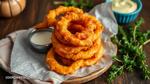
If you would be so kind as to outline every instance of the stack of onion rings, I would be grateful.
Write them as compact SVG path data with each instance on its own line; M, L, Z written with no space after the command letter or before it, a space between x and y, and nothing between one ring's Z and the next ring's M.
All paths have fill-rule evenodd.
M53 47L48 51L46 59L46 63L48 64L49 69L61 74L65 75L74 73L77 70L83 67L92 65L98 62L101 58L103 54L103 46L101 42L101 34L103 30L103 26L102 25L95 17L83 12L82 10L74 7L65 7L61 6L56 9L52 10L49 11L49 13L44 21L36 26L36 28L43 28L54 27L54 32L52 32L52 43Z

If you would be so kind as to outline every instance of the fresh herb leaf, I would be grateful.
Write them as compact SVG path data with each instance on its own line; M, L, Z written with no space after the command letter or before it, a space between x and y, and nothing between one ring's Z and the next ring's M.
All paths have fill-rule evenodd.
M68 0L64 2L63 5L66 6L73 6L78 7L85 10L89 10L90 9L94 6L93 1L94 0L80 0L79 2L75 0Z

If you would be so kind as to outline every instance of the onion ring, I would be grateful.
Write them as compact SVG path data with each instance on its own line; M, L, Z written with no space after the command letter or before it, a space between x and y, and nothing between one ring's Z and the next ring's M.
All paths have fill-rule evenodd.
M61 17L61 15L65 15L67 13L71 12L78 13L82 14L84 12L80 9L72 6L68 7L60 6L59 7L53 10L50 10L48 14L44 20L44 21L36 25L35 28L39 28L37 29L43 28L47 28L51 26L54 26L57 21L58 16L60 19Z
M87 66L93 65L94 64L98 62L103 55L104 49L102 45L99 50L92 58L84 60L84 62L82 66L82 67Z
M91 47L85 49L84 47L73 47L63 45L65 46L62 45L64 44L59 43L57 39L56 39L54 34L52 34L52 42L54 50L57 54L65 58L70 59L75 61L81 59L87 59L92 57L99 49L101 45L101 43L100 39L97 39Z
M57 51L62 53L63 54L67 54L65 53L71 54L75 54L83 50L86 50L90 47L81 47L83 46L79 47L81 46L77 47L65 45L59 42L55 36L53 32L52 34L52 37L51 38L53 47L56 52L57 52Z
M86 14L80 14L80 17L79 14L73 13L68 14L70 15L65 15L65 16L61 18L62 19L58 21L54 32L58 40L60 40L60 42L61 42L68 45L68 44L76 46L90 46L94 43L92 42L95 41L99 36L102 31L103 27L98 20L94 17L90 15ZM83 38L84 37L88 37L86 39L78 38L67 29L69 24L72 21L79 21L87 25L85 25L85 30L88 30L86 31L81 32L83 35ZM85 35L86 35L88 36L84 36ZM78 32L76 33L78 34ZM87 32L88 31L90 32ZM79 34L81 35L80 33ZM94 35L91 35L92 34Z
M100 61L100 59L102 56L103 55L98 55L98 57L96 57L96 55L92 56L91 58L84 60L84 65L82 65L82 67L87 66L89 66L96 63L99 59ZM58 56L61 60L63 64L67 65L67 66L71 65L74 61L69 59L64 58L60 56ZM101 50L100 53L103 53L103 48L101 46Z
M48 53L47 56L46 61L50 70L53 70L58 73L66 75L64 74L70 74L74 72L79 69L83 62L83 60L76 61L69 66L64 66L58 63L54 57L55 55L55 51L54 53L53 48L51 48Z
M55 51L54 53L53 48L50 49L47 55L46 61L50 70L52 70L58 73L66 75L67 74L72 74L73 73L80 68L85 66L89 66L94 64L98 62L102 56L103 54L102 55L103 51L103 48L102 45L98 52L94 55L95 56L89 59L83 60L79 60L74 62L69 66L64 66L58 63L54 57L55 55Z

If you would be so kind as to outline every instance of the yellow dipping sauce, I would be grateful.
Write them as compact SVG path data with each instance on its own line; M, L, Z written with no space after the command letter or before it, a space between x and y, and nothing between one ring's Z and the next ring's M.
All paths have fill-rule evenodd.
M116 12L123 13L129 13L134 12L137 8L137 3L133 2L135 1L129 0L112 0L112 10Z

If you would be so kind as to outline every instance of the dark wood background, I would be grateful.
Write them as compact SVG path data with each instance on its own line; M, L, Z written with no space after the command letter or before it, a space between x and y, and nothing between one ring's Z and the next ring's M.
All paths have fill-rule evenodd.
M52 4L52 2L55 0L27 0L26 8L25 9L20 15L10 18L0 18L0 39L4 38L6 35L17 30L23 29L27 29L33 26L37 23L41 21L47 13L49 9L53 9L55 7ZM123 74L124 75L118 77L117 79L113 81L113 84L150 84L150 80L141 80L139 72L141 71L137 71L133 73L129 73L127 72ZM142 0L143 4L143 8L142 11L139 16L144 18L145 22L142 26L141 31L144 32L150 29L150 7L149 0ZM99 77L89 82L85 83L86 84L106 84L106 80L105 80L107 76L107 71L106 73ZM0 69L0 84L11 84L12 82L12 80L5 80L5 76L11 75L7 73L2 69ZM147 44L144 49L146 53L147 57L147 62L150 66L150 44ZM93 0L95 3L96 4L102 3L105 0Z

